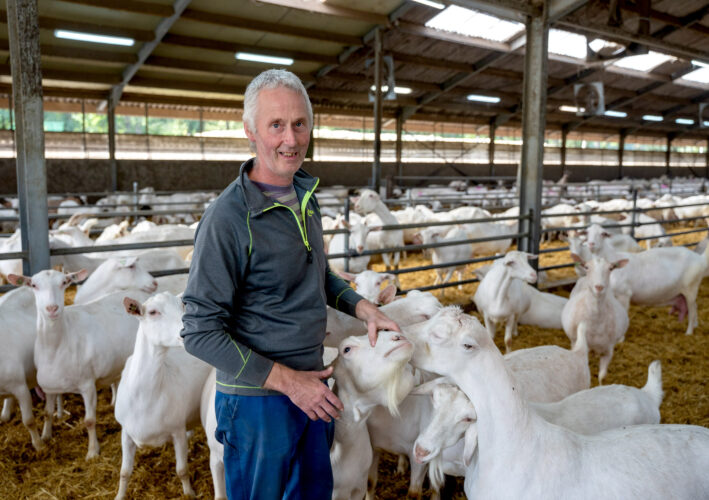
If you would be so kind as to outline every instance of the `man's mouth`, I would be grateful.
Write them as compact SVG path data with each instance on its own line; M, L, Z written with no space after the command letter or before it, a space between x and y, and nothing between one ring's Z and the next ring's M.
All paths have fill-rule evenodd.
M286 158L293 158L297 157L298 153L296 152L280 152L278 153Z

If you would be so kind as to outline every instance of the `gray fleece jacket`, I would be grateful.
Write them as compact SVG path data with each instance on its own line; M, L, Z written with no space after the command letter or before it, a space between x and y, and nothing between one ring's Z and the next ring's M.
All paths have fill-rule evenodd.
M239 175L207 209L197 229L193 256L186 290L183 296L185 310L181 334L187 351L217 368L217 390L227 394L258 395L280 394L262 387L275 361L297 370L322 370L323 341L326 333L326 303L353 316L356 302L362 299L346 282L330 271L323 246L321 218L314 192L319 181L300 169L294 177L294 186L301 204L301 219L291 209L268 198L249 179L247 174L254 162L249 159L241 167Z

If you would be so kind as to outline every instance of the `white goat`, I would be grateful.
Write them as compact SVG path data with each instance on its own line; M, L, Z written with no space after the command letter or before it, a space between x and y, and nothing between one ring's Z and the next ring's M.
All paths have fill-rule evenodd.
M183 305L178 298L166 291L149 298L142 305L136 300L126 297L123 302L127 313L139 319L139 325L133 354L127 359L118 388L114 415L121 426L122 461L117 499L126 499L128 482L133 469L136 448L146 446L160 446L171 439L175 448L176 470L186 496L195 496L189 478L187 454L187 429L199 424L202 390L210 370L210 365L185 352L179 332L182 328Z
M586 272L586 276L578 280L568 302L562 312L562 321L565 332L573 344L580 331L584 332L590 349L600 355L600 362L598 379L600 385L607 372L608 366L612 358L615 344L623 341L629 324L628 312L615 297L610 287L610 274L613 269L621 268L627 264L627 259L623 259L616 262L610 263L601 257L595 257L589 261L580 263ZM579 260L578 256L572 255L575 259Z
M7 293L0 298L0 322L3 326L0 336L0 343L3 347L0 351L0 394L12 395L18 400L22 417L22 422L30 434L33 447L38 450L43 447L34 419L30 389L36 385L36 370L34 360L34 345L36 338L36 316L34 295L29 289L22 287ZM4 403L2 419L9 421L12 404L12 397L8 397ZM45 429L43 436L49 431Z
M352 222L348 223L343 219L338 219L334 228L346 228L349 232L349 249L354 252L360 253L367 249L367 235L370 229L362 222ZM332 236L328 249L328 254L338 254L345 253L345 234L339 233ZM349 267L351 272L357 273L366 270L370 260L370 255L351 257L349 260ZM343 257L328 259L331 270L339 273L344 271L345 260Z
M669 497L686 500L709 497L709 429L697 426L675 425L640 425L611 430L591 436L585 436L549 423L532 411L516 389L516 384L488 333L476 319L450 308L439 313L436 327L425 338L427 349L416 349L412 361L415 366L449 377L463 390L475 407L477 415L478 449L477 471L470 468L466 471L465 491L467 498L573 498L577 499ZM539 460L540 449L556 451L548 460Z
M378 194L371 190L367 189L362 189L358 197L355 198L355 210L359 213L363 215L374 213L378 215L384 225L397 225L398 222L396 218L382 201ZM373 231L369 239L371 249L378 249L396 247L400 247L404 245L404 241L403 230ZM385 264L387 270L399 268L400 252L393 252L393 264L391 252L382 254L382 258Z
M74 305L84 304L110 293L127 290L138 289L150 294L156 291L158 283L145 269L137 257L130 257L126 258L113 258L109 259L99 266L86 280L83 285L79 285L74 300Z
M394 281L396 277L392 274L384 273L380 273L370 270L365 270L357 274L347 273L343 271L337 273L348 281L354 282L357 293L369 301L378 305L384 305L390 303L395 299L396 291L396 285L392 284L387 285L383 290L380 286L387 281Z
M701 253L697 253L685 247L657 247L635 254L615 251L605 246L602 254L606 260L613 261L629 259L626 266L611 273L611 285L614 294L627 310L630 304L658 306L672 304L680 313L680 321L684 320L684 314L688 313L687 335L691 335L698 324L697 305L696 300L702 279L709 274L709 246ZM603 243L597 242L598 247Z
M538 257L518 251L510 251L502 258L495 261L486 273L479 285L473 298L477 308L483 315L485 324L492 339L495 335L497 323L505 323L505 342L508 352L511 344L512 337L517 335L517 326L518 318L531 307L531 299L523 286L523 281L534 283L537 279L537 274L526 261Z
M457 225L452 227L442 226L428 228L418 233L414 237L414 243L426 245L440 243L449 243L457 241L470 239L467 233L463 227ZM438 265L468 260L472 258L473 249L471 243L464 243L457 245L452 245L430 248L433 265ZM442 283L447 283L451 278L455 271L458 276L458 280L462 281L462 273L466 264L457 264L446 267L439 267L435 269L436 275L434 285ZM458 289L462 289L462 285L458 285Z
M34 359L37 370L37 381L47 396L47 408L53 409L56 396L65 393L78 393L82 395L85 407L84 423L89 435L87 459L95 458L100 451L96 431L96 417L97 387L107 387L118 381L126 360L133 350L138 325L135 319L125 315L121 302L123 293L114 293L84 305L64 307L64 291L71 284L85 279L87 274L85 270L70 274L46 269L30 277L12 275L8 277L13 284L31 287L35 295L37 323L37 337L35 342ZM47 425L51 426L53 415L51 410L46 412Z
M575 393L556 403L529 403L530 407L547 421L582 434L590 435L627 425L656 424L660 422L659 408L663 396L660 360L655 360L649 365L647 383L642 389L618 384L607 386L600 386ZM409 398L416 394L431 393L433 409L428 425L417 438L413 447L416 461L420 463L430 463L429 476L432 483L442 484L442 473L457 476L465 476L465 468L470 464L477 446L477 415L471 402L459 388L443 377L414 388ZM430 462L442 454L442 459Z
M367 336L349 337L340 344L333 376L336 380L335 391L343 403L345 408L335 425L335 438L330 453L334 481L333 500L345 500L364 497L367 490L367 476L372 460L373 454L366 423L374 407L379 405L387 407L392 414L398 414L397 406L410 391L414 383L414 378L407 364L413 352L413 345L402 336L393 332L381 332L375 347L371 347Z

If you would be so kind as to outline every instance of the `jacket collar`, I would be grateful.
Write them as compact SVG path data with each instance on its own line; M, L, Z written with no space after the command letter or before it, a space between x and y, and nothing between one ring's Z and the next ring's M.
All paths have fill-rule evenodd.
M247 174L253 167L254 157L241 164L238 182L242 187L245 199L248 209L252 214L252 216L257 215L273 205L273 201L262 194L262 192L249 178ZM300 168L295 174L293 180L294 187L298 193L300 198L301 194L312 189L316 186L317 179Z

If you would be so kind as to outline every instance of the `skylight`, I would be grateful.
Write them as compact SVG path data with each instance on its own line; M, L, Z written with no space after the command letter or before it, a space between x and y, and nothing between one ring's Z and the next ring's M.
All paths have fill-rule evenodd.
M55 37L59 38L82 41L125 46L133 46L135 41L131 38L108 36L64 30L57 29L54 32Z
M660 53L651 51L647 54L625 57L614 63L613 65L634 70L646 72L668 61L676 59L674 57Z
M451 5L424 24L427 27L474 37L500 42L505 41L524 30L524 24L500 19L496 17L454 5Z
M548 51L554 53L568 56L579 59L585 59L587 51L586 46L586 37L573 33L561 30L550 29L549 34Z
M254 62L258 62L277 65L279 64L286 65L292 65L294 61L292 58L277 57L243 52L239 52L235 54L235 59Z
M702 83L709 83L709 67L702 67L694 71L683 76L682 79Z

